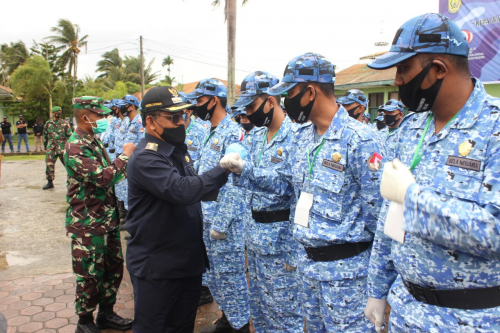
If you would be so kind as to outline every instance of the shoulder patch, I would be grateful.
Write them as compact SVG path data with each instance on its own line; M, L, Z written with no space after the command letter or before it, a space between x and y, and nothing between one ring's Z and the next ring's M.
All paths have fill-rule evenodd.
M148 142L145 148L147 150L151 150L156 152L158 148L158 144L156 143L149 142L149 144Z

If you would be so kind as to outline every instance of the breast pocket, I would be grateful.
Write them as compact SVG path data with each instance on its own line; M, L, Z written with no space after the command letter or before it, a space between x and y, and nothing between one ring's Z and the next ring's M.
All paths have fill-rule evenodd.
M433 181L433 186L436 192L454 197L471 201L477 201L483 177L481 172L476 175L472 175L466 170L462 170L456 167L444 166L437 171Z
M311 212L322 216L328 219L336 221L340 221L342 217L342 212L343 196L341 195L341 191L344 184L344 174L333 172L321 172L316 174L314 178L311 182L311 188L314 188L314 193L313 204Z

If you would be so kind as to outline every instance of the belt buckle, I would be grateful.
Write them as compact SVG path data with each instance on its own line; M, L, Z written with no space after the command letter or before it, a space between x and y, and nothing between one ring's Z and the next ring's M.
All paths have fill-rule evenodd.
M411 292L415 299L419 301L424 303L428 303L424 292L422 287L418 285L414 284L410 282L409 284L412 292Z

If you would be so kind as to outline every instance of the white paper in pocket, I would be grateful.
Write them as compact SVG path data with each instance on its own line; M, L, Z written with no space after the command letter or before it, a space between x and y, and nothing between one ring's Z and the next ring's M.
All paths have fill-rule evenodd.
M306 192L302 192L296 207L294 223L300 225L304 227L309 227L309 216L313 203L313 194L308 193Z
M390 201L390 204L384 228L384 232L386 235L402 244L404 244L405 235L405 231L403 230L404 216L404 206L399 203Z

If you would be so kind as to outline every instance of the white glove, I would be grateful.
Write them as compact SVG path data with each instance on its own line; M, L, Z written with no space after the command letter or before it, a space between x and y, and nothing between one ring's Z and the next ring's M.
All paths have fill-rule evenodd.
M380 332L384 323L385 317L385 311L387 303L385 299L378 299L369 297L366 305L364 314L375 327L376 331Z
M391 162L387 162L385 165L380 187L381 194L385 199L403 204L404 204L405 195L407 190L410 185L416 182L414 177L409 168L405 166L402 162L397 159Z
M243 161L238 153L230 153L225 156L226 158L227 156L227 167L230 171L235 173L237 174L241 174L243 167L244 162Z
M211 229L210 232L210 236L214 239L221 240L226 239L226 234L224 233L219 232L215 230Z
M219 163L221 167L225 169L229 169L228 161L228 157L227 155L223 157L222 158Z
M291 272L296 271L297 267L294 267L286 263L284 265L285 270L289 272Z

